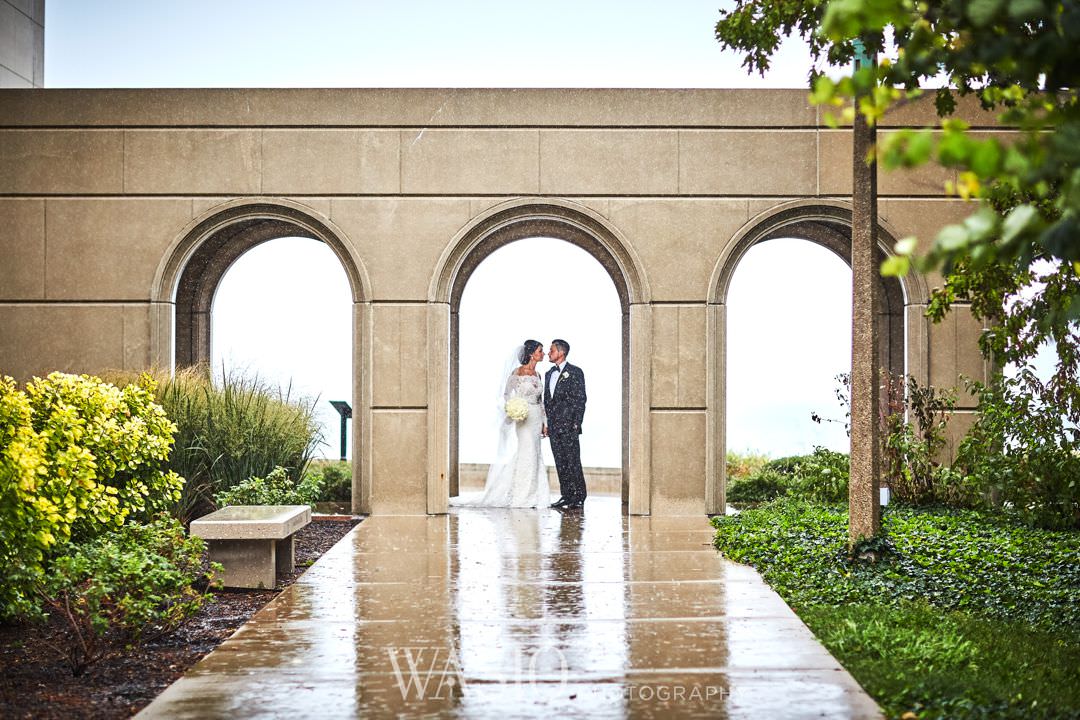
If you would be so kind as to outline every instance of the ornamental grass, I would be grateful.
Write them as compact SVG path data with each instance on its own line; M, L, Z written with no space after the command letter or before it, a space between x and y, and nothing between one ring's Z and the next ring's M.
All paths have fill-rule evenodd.
M173 515L185 523L215 508L213 497L253 477L265 477L277 467L283 467L293 481L299 482L316 450L324 442L315 415L315 400L296 396L290 387L275 387L256 376L224 371L215 379L205 365L177 370L172 376L162 371L152 373L158 381L157 400L177 427L174 450L169 460L170 468L187 479L182 496L172 508Z

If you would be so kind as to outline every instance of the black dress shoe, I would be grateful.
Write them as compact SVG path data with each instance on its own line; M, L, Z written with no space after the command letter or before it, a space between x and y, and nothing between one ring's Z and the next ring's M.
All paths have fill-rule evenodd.
M579 502L570 502L563 506L562 505L562 509L569 510L583 510L583 502L577 501Z
M567 499L561 498L550 505L551 508L558 509L565 507L568 503Z

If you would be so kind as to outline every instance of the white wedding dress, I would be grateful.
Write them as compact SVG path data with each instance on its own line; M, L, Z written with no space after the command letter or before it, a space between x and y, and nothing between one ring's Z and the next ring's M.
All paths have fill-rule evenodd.
M504 402L513 397L522 397L528 405L528 416L518 423L504 416L499 452L489 469L483 494L480 498L450 498L453 506L480 507L545 508L550 501L547 472L541 451L541 431L546 419L543 403L543 382L538 375L521 376L514 372L507 378L503 398Z

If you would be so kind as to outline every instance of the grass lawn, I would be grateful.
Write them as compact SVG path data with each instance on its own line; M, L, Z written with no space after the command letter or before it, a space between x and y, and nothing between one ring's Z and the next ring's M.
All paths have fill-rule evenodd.
M886 508L883 518L886 540L877 544L884 557L877 563L849 562L846 553L846 508L815 505L795 500L782 500L730 517L716 518L718 548L730 559L753 565L891 717L962 718L1080 718L1080 532L1035 530L997 515L947 509Z

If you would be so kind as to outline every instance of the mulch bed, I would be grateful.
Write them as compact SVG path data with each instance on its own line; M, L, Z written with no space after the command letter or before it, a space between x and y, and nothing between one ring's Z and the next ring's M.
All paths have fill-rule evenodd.
M42 636L41 630L23 625L0 625L0 718L36 718L63 720L74 718L110 719L130 717L143 708L201 658L215 648L260 609L300 576L302 572L359 523L359 519L321 520L311 523L296 534L295 550L298 570L280 578L274 590L222 591L215 593L216 602L210 603L173 634L145 644L127 653L107 658L89 667L81 677L74 677L63 659L42 643L32 640Z

